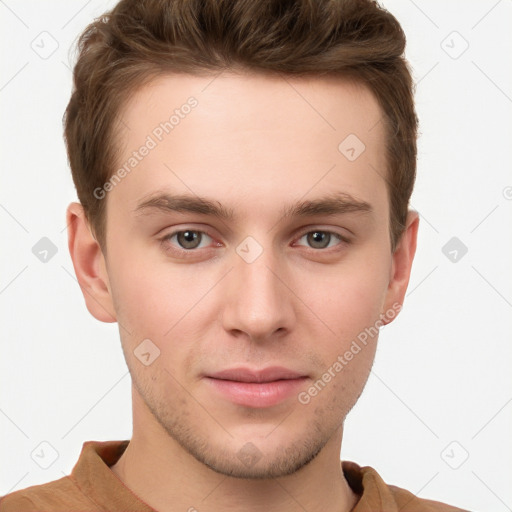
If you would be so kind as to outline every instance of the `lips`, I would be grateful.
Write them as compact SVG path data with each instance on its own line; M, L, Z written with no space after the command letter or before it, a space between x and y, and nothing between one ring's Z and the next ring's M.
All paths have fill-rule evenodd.
M208 377L217 379L251 383L260 383L271 382L279 380L284 380L297 379L307 376L301 373L282 367L275 366L259 370L252 370L242 367L224 370L208 375Z
M308 375L282 367L273 367L257 370L239 367L220 371L205 376L205 380L215 394L235 405L254 408L269 408L287 400L298 393L308 379Z

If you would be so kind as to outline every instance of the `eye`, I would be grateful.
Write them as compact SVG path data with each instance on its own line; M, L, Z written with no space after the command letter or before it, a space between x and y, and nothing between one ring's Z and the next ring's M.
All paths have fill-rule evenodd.
M162 242L169 242L176 246L177 243L177 248L179 249L188 251L205 247L212 241L212 238L203 231L188 229L171 233L162 238ZM206 238L206 245L202 245Z
M321 230L315 230L306 233L301 236L299 240L305 239L308 246L314 249L324 249L332 247L340 244L340 242L345 243L349 243L348 239L337 233ZM333 242L339 242L337 243L331 243ZM305 245L303 244L297 244L300 245Z

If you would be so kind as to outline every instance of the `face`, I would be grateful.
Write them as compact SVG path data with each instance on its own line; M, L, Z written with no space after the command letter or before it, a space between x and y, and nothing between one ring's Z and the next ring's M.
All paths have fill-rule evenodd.
M220 473L247 478L276 477L291 473L311 461L334 436L341 433L343 421L361 393L373 363L378 327L390 321L397 313L405 291L414 250L411 245L392 254L390 242L384 135L380 108L369 90L339 79L285 78L224 73L217 77L163 76L138 91L123 110L117 135L122 144L118 165L126 170L104 187L107 202L105 292L98 298L118 321L123 349L133 382L135 429L155 425L197 459Z

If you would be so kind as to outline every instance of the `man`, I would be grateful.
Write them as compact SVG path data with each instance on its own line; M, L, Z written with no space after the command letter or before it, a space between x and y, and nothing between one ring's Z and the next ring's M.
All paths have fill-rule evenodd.
M89 312L98 320L118 323L123 350L132 379L133 435L130 441L87 442L70 477L9 494L0 501L0 511L258 511L451 511L456 509L385 484L374 469L339 460L344 420L363 390L374 359L379 328L395 319L403 303L416 247L418 214L407 209L415 178L416 127L411 78L403 55L405 38L397 21L372 1L206 0L200 3L181 0L122 0L111 12L88 27L79 43L80 55L74 70L74 90L64 118L69 160L80 202L68 206L69 248Z

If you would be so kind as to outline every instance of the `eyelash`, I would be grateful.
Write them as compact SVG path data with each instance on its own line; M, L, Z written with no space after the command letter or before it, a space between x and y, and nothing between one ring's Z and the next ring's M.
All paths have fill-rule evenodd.
M327 230L317 229L310 229L303 232L298 236L297 240L299 240L305 236L312 233L318 232L331 235L337 238L340 242L334 247L316 249L318 248L307 247L309 250L318 253L329 253L340 250L340 246L347 245L351 243L350 239L336 232ZM214 238L205 231L197 229L186 228L184 229L178 230L168 234L159 239L162 245L166 245L166 242L170 242L172 238L181 233L189 231L210 237L213 241ZM189 249L185 249L174 246L171 248L167 247L163 248L168 252L177 253L186 257L193 257L199 252L200 248ZM306 247L306 246L301 245L302 247Z

